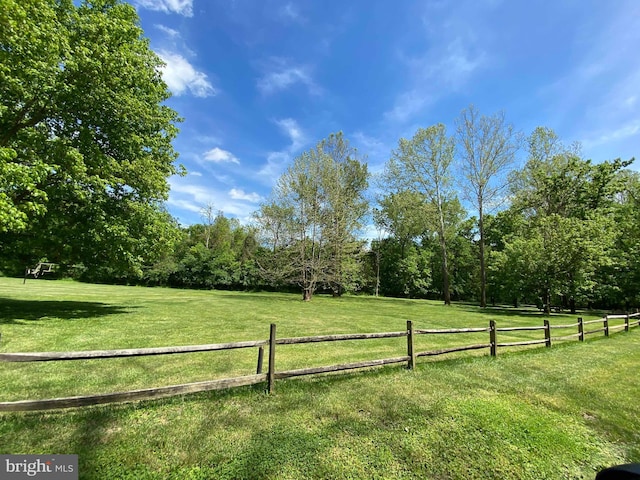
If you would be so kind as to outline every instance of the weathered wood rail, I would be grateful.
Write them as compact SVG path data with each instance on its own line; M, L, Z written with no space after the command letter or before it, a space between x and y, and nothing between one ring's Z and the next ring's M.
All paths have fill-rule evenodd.
M496 356L498 348L528 346L543 344L550 348L553 341L562 341L576 339L583 342L586 335L603 332L607 337L613 329L627 331L634 326L640 326L640 313L624 315L609 315L599 319L587 321L578 318L578 322L564 325L551 325L546 319L543 326L498 327L492 319L487 328L414 329L413 321L408 321L406 330L393 332L341 334L286 338L276 338L276 324L271 324L269 339L215 344L130 349L69 352L34 352L0 353L0 362L35 362L89 360L143 356L182 354L252 348L258 348L258 357L256 373L237 377L121 392L47 399L0 402L0 412L58 409L112 403L156 399L178 395L252 385L267 382L267 388L270 393L274 392L276 380L294 377L374 367L405 362L410 370L416 368L416 358L489 348L491 356ZM406 355L382 359L368 360L343 364L278 371L275 366L277 345L291 345L312 343L396 338L407 337ZM489 333L489 342L417 352L415 342L417 335L470 334ZM526 331L544 331L544 339L498 342L498 334L509 334ZM551 330L577 328L577 333L552 337ZM267 373L263 373L264 347L269 348ZM585 331L585 326L603 324L602 328ZM610 320L625 320L622 324L611 325Z

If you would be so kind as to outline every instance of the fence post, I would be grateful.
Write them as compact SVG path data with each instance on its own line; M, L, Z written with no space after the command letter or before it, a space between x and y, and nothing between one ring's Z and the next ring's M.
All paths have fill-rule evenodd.
M258 354L257 365L256 374L262 374L263 368L264 347L265 346L260 346L258 350Z
M415 367L416 360L416 356L414 346L414 333L413 324L411 320L407 320L407 353L409 358L407 368L413 370Z
M275 384L274 386L275 378L275 357L276 335L276 324L271 324L270 327L269 350L268 375L268 391L270 394L274 392Z
M549 320L544 319L544 323L545 331L544 329L545 337L545 341L546 347L551 347L551 337L550 324Z
M629 315L627 312L625 319L625 332L628 332L629 330Z
M496 324L494 320L490 320L489 328L490 338L490 346L491 356L496 357L497 353L497 342L496 337L497 339L496 330Z
M583 321L582 317L579 317L578 320L578 325L579 341L584 342L584 328Z
M609 326L608 315L605 315L604 320L604 335L607 337L609 337Z

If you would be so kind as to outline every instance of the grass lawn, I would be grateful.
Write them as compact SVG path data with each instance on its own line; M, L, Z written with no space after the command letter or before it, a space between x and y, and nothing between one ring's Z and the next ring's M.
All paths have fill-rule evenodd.
M419 359L415 372L393 366L361 372L277 381L275 395L266 395L262 385L147 402L36 413L0 414L0 453L78 453L82 478L436 478L593 478L598 469L618 463L640 461L640 417L637 410L640 328L606 338L594 334L583 344L568 342L551 348L501 349L497 359L490 358L487 351L465 352L441 359ZM268 338L269 323L277 323L279 337L404 330L407 318L414 320L416 328L455 327L485 327L492 318L501 326L541 325L543 318L536 310L482 309L468 305L441 306L438 302L358 297L333 298L317 297L310 303L301 302L298 295L197 291L90 285L64 281L38 281L0 278L0 352L108 349L215 343ZM256 350L248 350L140 358L0 365L0 401L46 398L144 388L255 373ZM277 370L406 355L406 338L278 347ZM486 334L419 336L419 351L460 344L488 342ZM499 336L499 342L542 337L543 332L516 332ZM575 316L552 315L551 324L575 323ZM556 330L553 335L573 333ZM583 313L584 319L599 317Z

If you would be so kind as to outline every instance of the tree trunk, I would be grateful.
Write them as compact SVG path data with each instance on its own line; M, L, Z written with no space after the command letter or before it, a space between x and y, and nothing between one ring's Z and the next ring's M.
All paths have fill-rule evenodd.
M380 247L378 243L378 251L376 254L376 277L375 296L377 297L379 296L380 278L380 250L379 252Z
M436 190L436 195L439 217L439 230L438 234L442 253L442 266L443 288L444 305L451 305L450 290L450 283L448 269L448 261L446 243L445 232L444 213L442 207L442 201L438 187Z
M569 300L570 313L573 315L576 314L576 304L575 297L573 296L571 296Z
M479 206L479 225L480 243L479 247L480 259L480 279L481 283L480 302L480 307L484 309L487 305L486 298L486 276L485 253L483 210L482 199L480 198L478 202Z
M446 244L443 236L442 238L441 243L442 254L443 256L442 265L443 285L443 289L444 305L451 305L450 290L450 284L448 270L448 265Z
M544 298L544 309L545 315L550 316L551 312L551 296L549 288L545 289Z

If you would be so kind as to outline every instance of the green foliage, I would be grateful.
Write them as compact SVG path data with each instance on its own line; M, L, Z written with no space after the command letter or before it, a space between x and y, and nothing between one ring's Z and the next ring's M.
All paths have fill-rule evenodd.
M368 168L340 132L318 143L315 148L301 154L279 179L270 202L262 206L256 217L264 239L265 257L261 263L265 279L273 284L287 284L296 285L302 290L304 299L309 301L319 285L330 289L337 297L347 288L357 284L359 264L356 260L363 248L355 236L369 207L363 195L368 185Z
M411 140L400 139L398 149L392 153L392 157L387 164L384 176L384 182L392 195L396 192L408 192L408 199L415 202L415 196L422 197L428 206L406 215L409 219L414 218L422 212L427 213L423 221L428 229L436 233L440 246L442 293L445 304L450 304L450 276L448 262L446 225L448 221L445 204L450 203L455 197L452 188L451 168L454 152L454 141L446 135L446 127L442 124L438 124L425 129L419 129ZM388 200L384 199L382 203L383 208L381 212L384 217L386 210L391 216L387 222L383 218L378 221L406 229L417 225L415 221L405 226L398 224L396 213L400 206L392 204L394 200L402 200L403 197L392 198ZM385 201L389 208L385 209Z
M630 163L618 160L593 165L590 161L581 159L575 147L569 148L562 145L555 134L547 129L537 128L529 139L529 160L522 170L512 173L514 202L510 208L511 222L502 225L508 229L502 243L503 249L492 256L495 262L493 279L516 298L539 296L548 312L554 298L559 298L574 311L576 302L585 304L596 300L596 279L599 271L612 263L618 226L611 215L615 206L615 197L621 186L618 172Z
M182 237L171 254L167 255L144 271L143 281L148 284L203 289L238 289L257 288L260 284L255 258L258 248L255 232L250 228L242 226L236 219L228 219L220 211L210 225L193 225L182 231Z
M176 133L177 114L162 104L170 95L160 75L161 59L148 47L133 6L114 0L84 2L78 6L69 1L40 0L32 2L1 1L1 9L4 13L0 30L0 207L0 240L7 248L3 254L20 250L32 262L43 253L54 262L67 264L82 263L91 268L108 266L113 269L139 274L143 260L152 258L170 223L161 206L168 193L167 177L177 172L171 141Z

